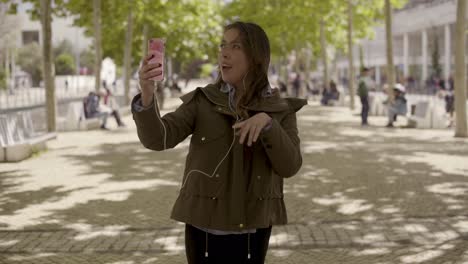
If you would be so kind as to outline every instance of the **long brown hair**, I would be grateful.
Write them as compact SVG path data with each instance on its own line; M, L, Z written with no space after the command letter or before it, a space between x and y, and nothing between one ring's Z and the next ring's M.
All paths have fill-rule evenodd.
M240 33L242 46L248 60L249 65L247 74L243 80L244 87L237 87L236 92L236 112L244 119L249 118L249 114L246 108L251 103L262 100L262 91L269 85L268 76L268 71L270 60L270 45L269 40L264 30L258 25L254 23L249 23L237 21L224 27L224 32L230 29L237 29ZM225 83L222 79L221 72L219 72L216 84L221 85Z

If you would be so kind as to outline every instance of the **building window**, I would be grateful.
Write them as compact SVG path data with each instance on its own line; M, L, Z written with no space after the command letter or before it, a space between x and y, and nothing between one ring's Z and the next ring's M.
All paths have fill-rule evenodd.
M22 34L22 39L23 45L26 45L34 42L39 43L39 31L23 31Z

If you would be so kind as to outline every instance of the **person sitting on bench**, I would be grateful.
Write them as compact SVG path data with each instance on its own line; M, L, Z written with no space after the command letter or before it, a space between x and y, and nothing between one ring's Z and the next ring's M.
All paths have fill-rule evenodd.
M108 130L107 125L106 127L108 115L113 115L115 118L118 126L124 126L120 118L120 115L115 111L99 103L100 97L96 92L90 92L87 97L85 97L83 102L84 104L84 110L86 119L93 118L102 118L101 130L102 129Z
M406 115L407 111L407 101L405 97L405 92L406 90L404 86L398 83L394 86L393 90L394 92L394 98L393 102L390 102L388 106L388 122L386 126L387 127L393 127L393 122L395 122L398 115Z

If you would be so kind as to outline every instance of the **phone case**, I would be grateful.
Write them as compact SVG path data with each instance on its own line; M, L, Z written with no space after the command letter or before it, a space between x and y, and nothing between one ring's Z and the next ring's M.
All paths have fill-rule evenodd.
M161 64L161 66L162 74L159 76L151 79L151 80L158 81L162 81L164 78L164 58L165 44L165 40L161 38L153 38L149 40L148 47L148 54L154 54L153 58L147 63L157 63Z

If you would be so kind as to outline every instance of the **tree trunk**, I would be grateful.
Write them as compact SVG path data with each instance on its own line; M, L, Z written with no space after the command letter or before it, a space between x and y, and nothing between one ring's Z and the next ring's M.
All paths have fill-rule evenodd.
M308 87L310 90L311 86L311 57L312 53L311 48L308 44L305 49L306 56L305 57L306 61L305 62L305 92L304 94L306 99L307 99L310 91L309 92Z
M10 50L8 46L6 46L5 51L6 51L5 58L5 81L6 87L4 87L8 90L10 90L10 85L11 81L10 76L11 78L10 71L10 59L11 55L10 54ZM1 86L0 88L2 88Z
M359 46L359 57L360 69L363 69L365 66L364 59L364 55L362 43L360 43Z
M355 79L354 67L353 54L353 44L352 40L353 34L353 9L352 0L348 0L348 46L349 74L349 82L348 80L349 87L350 105L350 109L353 110L355 109L355 89L354 85Z
M143 35L142 52L143 52L142 57L145 57L147 55L148 47L149 32L148 25L146 22L143 26Z
M321 50L323 66L323 75L324 89L329 86L328 66L327 50L327 46L325 32L325 21L322 19L320 23L320 32Z
M95 88L96 92L99 92L101 80L101 70L102 56L101 33L101 0L93 0L93 10L94 32L95 55Z
M13 48L11 49L10 58L10 63L11 67L10 76L11 84L13 88L16 87L17 83L16 84L15 76L14 76L17 71L16 56L15 48ZM52 65L54 65L53 63Z
M455 36L455 104L456 122L455 137L468 137L467 126L466 103L467 96L466 91L466 79L465 72L466 74L465 55L465 46L466 40L465 29L466 19L465 21L466 11L466 0L458 0L457 9L456 31Z
M338 60L338 54L335 49L335 51L331 59L331 74L330 72L331 80L338 84L339 82L338 70L337 66Z
M50 132L56 131L56 107L55 88L54 83L53 60L53 56L51 42L52 37L51 22L51 0L41 0L41 23L43 35L43 41L42 43L43 51L42 55L43 59L43 78L46 96L46 105L47 127L47 131Z
M125 84L124 82L125 96L125 105L129 105L130 103L130 87L131 65L131 55L132 45L133 23L133 17L132 8L130 4L129 11L127 18L127 25L126 38L124 56L124 66L125 74L124 78Z
M387 62L387 82L389 86L389 91L393 91L393 89L395 82L395 78L393 58L393 48L392 25L392 9L391 5L390 0L385 0L385 16L386 36L386 40Z

